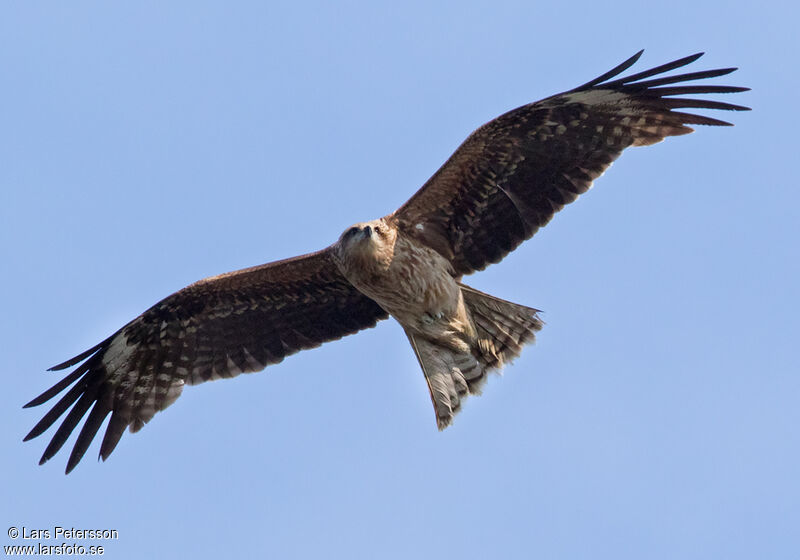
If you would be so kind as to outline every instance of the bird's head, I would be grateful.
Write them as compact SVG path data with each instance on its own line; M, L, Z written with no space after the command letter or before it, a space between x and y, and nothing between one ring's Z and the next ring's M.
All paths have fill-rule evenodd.
M344 231L337 242L337 252L342 261L354 259L380 261L391 260L397 232L395 228L389 226L384 218L356 224Z

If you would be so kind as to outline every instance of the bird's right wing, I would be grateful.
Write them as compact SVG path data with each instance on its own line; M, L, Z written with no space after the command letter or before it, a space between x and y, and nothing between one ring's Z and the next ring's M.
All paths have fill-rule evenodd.
M170 405L181 393L184 386L261 370L289 355L373 326L389 315L373 301L356 290L341 274L332 260L330 249L201 280L165 298L97 346L51 369L59 370L80 364L73 372L25 406L30 407L44 403L68 387L74 385L27 435L26 440L39 436L72 406L41 458L40 465L58 452L87 411L91 408L68 461L67 473L79 462L106 417L111 414L99 454L106 460L127 428L136 432L158 412Z

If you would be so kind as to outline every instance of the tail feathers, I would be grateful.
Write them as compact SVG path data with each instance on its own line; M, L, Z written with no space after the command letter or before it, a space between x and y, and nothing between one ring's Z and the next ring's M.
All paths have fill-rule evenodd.
M477 358L485 370L499 369L520 355L523 345L534 342L536 333L544 326L538 316L539 310L503 300L461 284L461 290L467 308L470 312L477 331Z
M466 397L471 394L480 394L490 371L497 371L520 354L523 345L534 341L535 333L544 326L535 309L509 302L461 285L462 293L476 329L477 336L468 349L458 350L449 345L444 345L407 331L407 335L425 376L435 411L438 428L442 430L451 424Z
M470 388L470 380L481 381L484 376L484 372L479 363L469 352L456 352L451 349L436 344L436 343L406 331L407 335L425 376L434 407L438 428L442 430L452 423L453 416L460 410L462 400L471 392L476 392Z

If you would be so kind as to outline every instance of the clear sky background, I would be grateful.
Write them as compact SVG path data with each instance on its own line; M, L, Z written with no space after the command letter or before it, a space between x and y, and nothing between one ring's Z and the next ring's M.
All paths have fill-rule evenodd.
M352 558L796 558L800 547L800 297L800 197L797 185L797 14L784 3L720 2L495 2L290 2L4 2L0 8L0 225L2 342L0 542L12 545L5 528L117 528L119 540L101 542L109 558L177 557ZM466 280L476 288L545 310L546 327L517 362L468 403L451 428L438 433L423 376L401 328L390 320L369 331L292 357L264 372L190 388L137 435L126 434L107 463L96 462L98 440L75 471L65 478L66 449L41 468L36 464L53 430L29 443L20 440L48 409L20 407L62 377L44 370L90 347L163 297L203 277L328 246L351 223L384 215L403 203L476 127L511 108L576 86L608 70L643 47L640 70L699 51L708 51L692 70L739 65L740 71L714 83L753 87L750 93L715 98L751 106L753 112L714 114L737 123L626 152L594 188L503 262Z

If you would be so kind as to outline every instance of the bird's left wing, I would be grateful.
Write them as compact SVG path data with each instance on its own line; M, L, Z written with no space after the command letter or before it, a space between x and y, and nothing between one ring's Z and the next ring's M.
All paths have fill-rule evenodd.
M112 414L101 445L100 455L104 460L110 455L126 428L136 432L158 412L173 403L186 385L257 371L283 360L286 356L373 326L388 315L376 303L359 292L343 277L331 259L330 249L202 280L175 293L155 305L97 346L51 369L59 370L80 364L75 371L25 406L39 406L67 388L73 386L24 439L38 437L71 407L43 454L40 464L51 458L62 446L80 421L91 408L68 460L67 473L78 463L107 416Z
M691 124L726 125L730 123L708 117L674 110L681 108L744 110L748 108L723 102L674 96L747 91L743 87L685 84L691 81L725 75L736 69L729 68L650 78L696 61L702 53L683 58L627 77L610 80L637 62L641 52L603 75L577 88L513 110L478 128L412 198L392 215L401 230L438 251L450 260L457 275L468 274L497 262L548 222L556 212L585 192L626 147L652 144L670 136L692 132Z

